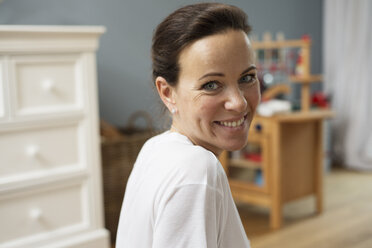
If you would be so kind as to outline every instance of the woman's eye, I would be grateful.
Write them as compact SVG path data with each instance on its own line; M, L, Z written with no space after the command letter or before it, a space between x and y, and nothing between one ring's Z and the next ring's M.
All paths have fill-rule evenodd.
M202 87L204 90L211 91L218 89L218 87L219 87L217 82L215 81L211 81L203 85L203 87Z
M249 83L254 81L256 77L254 74L248 74L244 76L238 81L241 83Z

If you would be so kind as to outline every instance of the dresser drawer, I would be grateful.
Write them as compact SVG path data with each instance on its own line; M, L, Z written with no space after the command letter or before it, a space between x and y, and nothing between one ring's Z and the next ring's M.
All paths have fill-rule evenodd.
M10 64L13 105L13 110L15 115L24 115L50 113L82 109L83 105L83 96L82 92L83 84L83 69L81 56L75 55L45 55L31 56L15 56L11 57Z
M62 188L45 189L20 194L10 195L0 198L0 243L7 247L6 243L21 237L23 238L34 237L47 236L64 229L64 232L68 232L69 230L78 229L87 224L86 216L87 206L83 201L86 201L87 193L82 183L77 184L65 186Z
M5 179L11 177L29 174L41 173L45 176L49 176L47 172L55 171L64 168L76 167L82 164L82 134L82 130L78 123L61 126L14 131L0 132L0 156L1 160L0 167L0 182Z

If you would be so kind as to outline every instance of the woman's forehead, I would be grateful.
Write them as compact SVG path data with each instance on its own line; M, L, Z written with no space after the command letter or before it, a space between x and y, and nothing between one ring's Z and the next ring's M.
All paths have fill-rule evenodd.
M254 62L253 50L252 49L248 38L244 32L232 30L224 33L208 36L196 41L186 48L181 52L179 61L181 66L181 72L197 74L201 72L203 73L207 70L228 70L231 68L239 71L240 67L245 68Z

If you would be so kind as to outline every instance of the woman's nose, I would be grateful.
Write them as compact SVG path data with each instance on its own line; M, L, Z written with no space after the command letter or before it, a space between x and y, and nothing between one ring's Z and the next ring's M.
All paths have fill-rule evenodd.
M227 99L225 103L225 109L228 110L238 112L240 113L246 111L247 105L247 101L245 97L243 92L239 89L235 89L230 91L227 98Z

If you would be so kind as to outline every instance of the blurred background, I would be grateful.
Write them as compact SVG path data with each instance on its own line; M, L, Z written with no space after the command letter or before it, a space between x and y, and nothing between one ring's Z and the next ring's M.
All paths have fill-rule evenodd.
M103 25L108 29L100 40L100 48L97 53L99 96L99 108L101 117L110 123L117 125L124 125L132 113L138 110L145 110L153 114L158 124L162 122L158 118L160 104L154 90L151 75L151 41L153 32L156 27L168 14L181 6L198 1L147 1L143 0L131 1L110 0L106 1L90 0L68 1L50 1L36 0L28 1L16 0L14 1L3 1L0 10L0 24L55 25ZM281 1L267 0L257 1L228 1L227 3L240 7L247 13L254 33L260 36L267 30L274 35L279 31L283 32L287 39L297 39L306 34L310 34L313 42L312 64L314 73L320 73L322 66L321 54L322 24L322 1L318 0L309 2L305 1L285 0Z
M326 0L226 0L221 2L238 6L247 13L249 22L253 29L251 37L254 42L285 40L311 40L311 46L308 69L311 75L322 75L310 88L311 108L329 112L314 118L313 122L321 123L321 133L305 135L318 138L311 141L305 139L299 142L314 144L310 149L310 157L321 156L323 172L319 174L316 169L307 170L312 178L311 190L290 202L283 199L283 222L274 228L270 219L270 207L237 200L237 204L248 236L254 247L372 247L372 197L372 107L370 69L372 65L372 3L367 0L346 1ZM107 128L123 132L134 113L145 113L144 119L151 119L152 126L150 131L143 120L139 120L138 139L127 139L123 149L134 146L134 151L118 159L131 165L144 139L163 129L168 120L167 114L162 114L162 106L154 89L151 77L151 40L154 29L167 15L179 7L200 1L172 0L147 1L143 0L63 0L1 0L0 5L0 25L25 25L104 26L107 30L100 38L100 44L97 53L97 73L99 118ZM112 160L107 151L118 144L107 144L101 141L103 173L111 173L105 169ZM255 173L253 181L258 182L264 171L253 166L248 174ZM301 84L291 87L294 98L301 99ZM262 193L265 197L272 194L272 184L268 183L273 178L265 177L268 191ZM125 182L117 183L119 195L115 201L121 201ZM259 133L270 116L252 128ZM288 173L283 168L281 178L296 177L296 169L291 169L289 177L282 174ZM243 154L226 154L225 163ZM110 191L104 189L105 206L115 203L107 201ZM321 210L317 205L319 195L323 200ZM259 149L274 150L272 144ZM267 82L262 78L265 87L270 88L271 81ZM290 126L285 128L289 138L292 130ZM315 158L311 158L308 166L317 163ZM301 110L293 104L289 111ZM115 231L115 223L105 227ZM287 159L297 159L296 155L289 154ZM262 140L253 142L262 146ZM257 58L261 56L257 48ZM109 217L106 212L106 225ZM320 142L321 148L315 147ZM266 172L271 170L269 164Z

